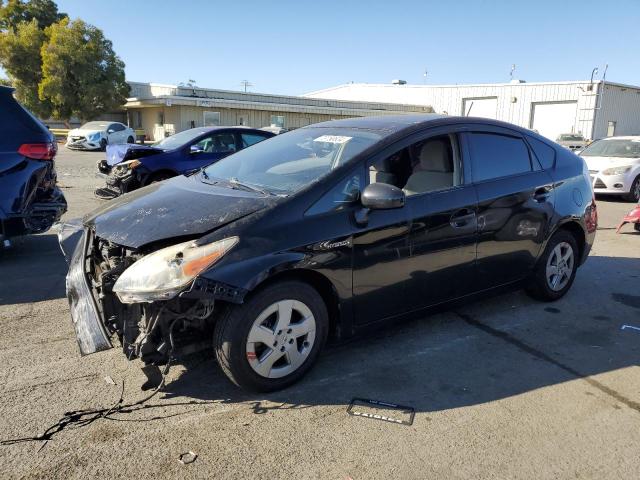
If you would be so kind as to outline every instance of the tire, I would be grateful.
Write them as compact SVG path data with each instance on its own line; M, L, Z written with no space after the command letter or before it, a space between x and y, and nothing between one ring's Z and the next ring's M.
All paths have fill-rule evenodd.
M629 193L624 196L625 200L636 203L640 202L640 175L638 175L633 182Z
M571 233L565 230L560 230L552 236L536 266L529 285L526 290L531 296L539 300L546 301L554 301L564 296L572 286L580 260L576 239ZM565 257L565 261L561 265L561 272L553 276L553 269L554 265L557 269L557 263L558 255ZM571 261L568 260L568 254L570 248Z
M214 349L219 365L230 380L236 385L244 389L260 392L270 392L288 387L303 377L316 361L326 341L329 323L326 305L316 290L308 284L296 281L283 281L268 286L254 294L242 304L230 306L217 321L214 331ZM307 333L298 337L306 329ZM313 333L308 329L314 327Z
M634 227L635 231L636 231L640 232L640 223L634 223Z
M105 150L106 152L106 147L108 143L107 139L104 139L104 138L100 140L100 151L104 152Z
M130 136L127 139L127 143L130 144L134 144L135 142L134 138Z

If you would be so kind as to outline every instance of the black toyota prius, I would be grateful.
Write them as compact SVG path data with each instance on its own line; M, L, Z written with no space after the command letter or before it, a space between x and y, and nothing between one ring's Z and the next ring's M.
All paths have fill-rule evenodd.
M313 365L328 338L346 338L379 323L428 312L434 306L507 286L522 287L540 300L557 300L570 289L579 266L585 261L595 237L597 215L589 175L582 158L531 131L493 120L429 115L346 119L308 126L252 146L188 176L180 176L122 196L60 231L61 245L70 262L67 285L72 317L82 355L104 350L118 342L128 358L141 358L151 386L158 383L159 366L185 351L211 347L229 380L244 388L261 391L281 389L300 379Z

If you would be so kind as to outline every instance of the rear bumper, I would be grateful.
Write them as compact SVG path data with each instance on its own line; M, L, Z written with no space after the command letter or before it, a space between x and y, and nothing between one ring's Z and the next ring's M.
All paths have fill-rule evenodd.
M69 269L66 279L66 292L70 307L72 321L81 355L86 355L111 348L113 348L89 284L86 270L86 253L88 249L91 234L84 228L80 222L62 224L58 235L61 248L69 263Z

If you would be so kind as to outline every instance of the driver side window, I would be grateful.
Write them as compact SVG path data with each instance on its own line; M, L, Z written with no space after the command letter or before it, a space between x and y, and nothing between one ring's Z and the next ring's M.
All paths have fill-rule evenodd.
M236 151L236 145L234 135L230 133L221 133L203 138L193 145L198 150L207 153L232 153Z
M453 134L446 134L428 138L410 145L370 165L369 170L369 183L387 183L402 189L407 196L445 190L461 184L461 167L457 136Z

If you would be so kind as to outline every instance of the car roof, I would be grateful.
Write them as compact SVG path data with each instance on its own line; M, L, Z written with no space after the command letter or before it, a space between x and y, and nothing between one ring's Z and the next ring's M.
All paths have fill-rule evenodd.
M430 113L424 114L390 115L366 117L360 117L329 121L311 125L302 128L350 128L380 132L383 137L415 131L428 127L445 126L463 123L498 127L513 130L540 139L546 143L551 141L531 130L502 121L480 117L454 116Z
M600 140L640 140L640 136L615 136L611 137L606 137Z

